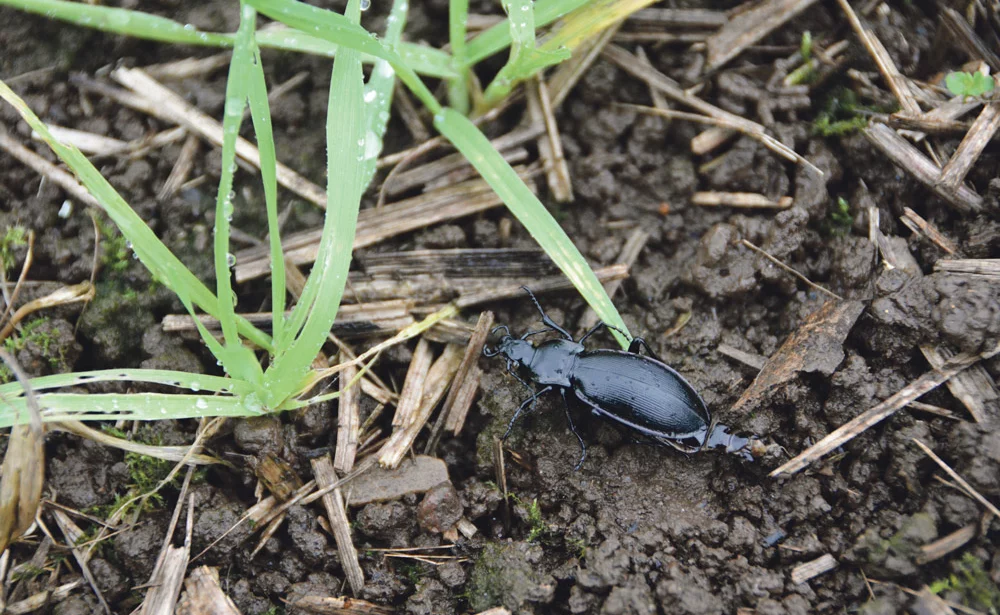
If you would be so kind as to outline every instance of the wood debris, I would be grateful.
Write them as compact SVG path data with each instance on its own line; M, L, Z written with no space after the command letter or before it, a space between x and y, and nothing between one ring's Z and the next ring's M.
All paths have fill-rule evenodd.
M794 584L801 584L815 577L835 569L838 565L837 561L831 554L827 553L814 560L800 564L793 569L791 573L791 579Z
M565 203L573 201L573 190L568 165L566 161L549 91L543 80L537 78L527 82L526 93L528 113L533 123L544 126L545 132L536 141L550 191L556 202Z
M904 206L904 214L900 218L901 222L916 234L924 236L948 254L953 255L958 254L958 249L953 242L938 231L938 229L910 208Z
M968 410L976 422L1000 426L1000 395L994 380L982 364L976 364L957 374L947 382L949 390ZM942 347L925 345L919 348L930 365L936 369L941 369L954 354Z
M335 489L323 495L322 500L333 535L337 544L340 561L352 590L356 596L364 587L364 576L358 560L358 555L351 538L350 522L347 516L342 494L340 489ZM310 460L318 487L325 487L337 481L338 477L328 454L321 457Z
M732 407L733 412L746 412L771 395L775 389L795 377L801 372L817 372L827 375L832 374L844 359L843 343L864 308L864 304L859 301L835 301L827 301L822 307L811 314L767 361L753 382Z
M916 562L921 565L937 560L961 548L975 537L978 533L978 523L972 523L958 529L939 539L920 547L920 550L916 557Z
M794 17L814 4L816 0L765 0L762 2L745 4L737 14L729 19L727 23L705 41L707 52L706 72L715 71L739 55L747 48L763 39Z
M734 192L700 191L692 194L691 201L693 205L714 207L721 206L752 209L786 209L792 206L794 199L788 195L775 200L764 195L755 193Z
M939 180L943 189L950 192L957 190L972 167L982 153L988 143L993 139L1000 127L1000 103L987 103L972 126L942 170Z
M434 224L468 216L502 205L502 201L482 179L475 179L386 205L379 209L364 209L359 213L354 245L355 250L376 244L395 236ZM288 235L282 239L286 258L298 266L314 263L318 251L322 228ZM270 252L266 246L239 251L236 255L237 261L235 269L236 281L241 282L270 274ZM525 179L533 173L521 168L519 174Z
M771 472L769 476L774 477L796 473L880 422L911 402L942 384L958 373L981 360L990 358L1000 352L1000 343L997 346L981 354L963 353L951 359L941 368L927 372L890 397L841 426L791 460Z
M379 464L385 468L395 468L402 461L403 457L413 444L417 436L426 424L433 410L442 399L458 368L463 355L462 349L454 345L447 345L441 355L419 380L419 388L415 385L417 400L412 409L404 413L403 405L411 375L409 371L393 423L394 427L393 432L379 453ZM423 338L417 347L427 342ZM414 351L414 363L417 359L417 351Z
M984 276L993 279L1000 279L1000 259L942 259L935 262L934 269L938 271L962 274Z
M357 374L359 368L352 363L339 373L339 379L340 395L338 399L338 427L336 449L334 464L335 469L341 472L349 472L353 467L357 452L361 429L359 407L361 387L349 385ZM340 356L340 361L346 363L353 358L342 352Z
M410 493L422 493L449 479L447 467L441 459L423 455L417 455L410 459L403 460L394 470L376 467L352 480L351 499L345 504L351 506L360 506L373 502L396 500Z
M916 179L935 192L938 196L961 212L967 213L980 211L984 202L981 197L963 184L952 189L941 181L941 170L935 163L886 125L874 122L862 131L865 137L897 166L909 173Z
M220 586L218 569L205 566L201 566L191 570L184 582L186 593L178 604L176 615L240 615L240 612L232 601L222 590Z
M354 598L313 595L308 595L299 597L295 597L288 602L288 606L309 613L315 613L319 615L391 615L394 611L390 608L382 606L363 600Z
M111 72L112 78L131 90L134 95L147 100L147 104L143 110L161 119L182 125L192 132L200 135L214 145L221 147L223 140L223 129L221 123L196 108L170 89L164 86L140 69L120 67ZM326 194L323 189L280 162L276 162L276 174L278 183L321 208L326 208ZM236 144L237 157L260 169L260 154L255 145L240 136Z

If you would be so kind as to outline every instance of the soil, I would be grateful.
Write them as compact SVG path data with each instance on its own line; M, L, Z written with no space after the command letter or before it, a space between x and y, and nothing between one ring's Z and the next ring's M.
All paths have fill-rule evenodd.
M526 393L496 362L484 362L483 392L461 437L443 441L438 453L447 464L452 485L349 511L367 585L358 597L414 615L477 612L500 604L517 613L648 614L908 612L917 601L908 591L932 584L945 598L988 613L1000 610L1000 528L973 500L933 477L942 473L912 442L924 441L988 500L1000 502L1000 439L997 425L977 425L943 386L920 399L959 415L959 421L904 409L803 473L778 481L767 476L776 466L930 369L917 347L940 343L954 351L981 351L1000 337L1000 296L994 283L969 275L932 273L943 253L898 222L905 206L914 209L975 259L1000 257L998 152L990 145L968 177L987 204L979 215L957 213L875 151L862 136L820 137L810 124L844 80L813 92L810 108L774 112L772 131L826 173L822 177L781 160L749 138L736 139L719 159L693 157L688 143L702 127L641 116L610 103L650 104L646 86L600 58L585 75L557 114L576 199L552 211L593 264L611 264L630 230L641 226L651 236L615 302L629 327L695 386L719 421L765 440L770 452L755 463L712 451L694 455L638 443L605 423L582 421L589 458L577 472L578 440L569 432L558 396L543 398L538 411L518 424L506 445L519 455L507 464L513 518L506 524L488 450ZM0 8L0 74L48 122L128 140L167 126L94 95L83 95L69 80L123 62L142 66L210 52L109 36ZM198 344L161 332L161 316L184 309L139 266L126 259L106 262L97 279L97 299L84 310L63 308L48 313L49 344L24 345L16 357L31 374L125 366L217 372L214 361ZM244 615L274 613L299 594L343 595L345 580L336 547L311 508L293 507L284 526L254 558L246 524L220 541L199 562L221 567L224 589ZM255 476L246 459L273 453L308 478L310 457L336 442L335 405L299 413L231 423L210 445L234 467L209 470L194 486L193 552L198 553L232 526L254 501ZM99 158L97 166L166 243L203 279L211 279L210 240L218 154L203 145L194 174L208 173L210 181L163 202L155 198L181 148L177 143L138 159ZM56 215L67 195L8 156L0 158L0 229L21 224L37 233L31 280L75 283L90 277L95 227L80 207L66 219ZM858 320L830 349L822 370L801 370L748 411L730 411L757 371L717 352L720 343L767 358L830 298L739 245L746 238L816 282L865 306ZM279 159L320 184L329 61L267 51L264 58L271 84L307 70L307 82L284 96L273 108ZM47 496L73 508L96 510L127 491L131 473L123 454L68 435L49 434ZM847 35L841 13L826 3L814 7L707 80L702 96L726 109L758 119L741 83L761 88L775 60L793 53L807 29L816 41ZM114 613L127 613L137 606L163 539L177 491L169 487L163 504L108 541L89 565ZM959 66L963 57L930 53L938 8L918 1L878 12L876 31L904 74L922 79ZM376 249L406 250L415 246L496 247L504 211L414 233ZM794 207L778 213L695 207L688 200L695 189L794 195ZM235 2L185 3L164 0L140 6L206 29L232 31L237 26ZM438 566L384 556L374 549L443 545L442 530L464 514L479 531L448 552L461 558ZM701 54L668 45L645 49L655 67L686 84L700 71ZM444 44L446 2L413 3L407 37ZM205 113L221 116L225 71L173 84ZM863 209L872 205L906 265L889 271L874 259ZM961 549L931 563L918 563L919 547L970 524L979 524L975 537ZM490 305L513 331L526 331L538 316L529 301ZM584 310L577 296L543 296L548 314L571 329ZM195 428L188 422L149 425L142 437L166 444L189 443ZM827 554L834 556L838 568L805 582L793 582L791 569ZM65 615L99 611L94 595L83 588L50 608ZM390 353L377 369L386 380L401 382L410 353L405 348ZM286 230L315 227L322 216L306 203L296 203ZM7 105L0 106L0 126L27 143L30 133ZM264 216L238 207L235 227L261 236ZM259 309L268 291L261 283L240 291L240 309ZM401 121L392 119L386 151L411 146ZM507 247L534 247L515 221ZM370 29L381 29L386 9L376 4L365 18ZM867 56L858 51L850 66L875 74ZM257 183L240 171L247 199L254 202ZM33 546L21 543L12 550L19 563L31 557ZM982 363L993 380L1000 374L1000 358ZM839 197L849 203L849 221L835 215ZM959 141L943 139L940 146L949 153ZM58 583L78 573L71 564ZM496 12L483 1L473 11Z

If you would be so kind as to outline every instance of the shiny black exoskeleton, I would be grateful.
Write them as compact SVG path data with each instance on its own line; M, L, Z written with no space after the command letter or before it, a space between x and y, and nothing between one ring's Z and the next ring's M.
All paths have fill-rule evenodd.
M484 354L489 357L501 355L506 359L508 371L533 393L516 411L503 438L507 438L515 422L524 412L532 410L539 395L558 389L566 404L566 415L570 428L580 443L581 456L576 468L581 466L586 456L586 445L574 426L569 410L570 402L579 402L594 415L636 432L658 443L669 445L685 452L694 452L710 447L722 447L751 460L750 447L755 441L730 434L726 427L714 424L704 401L683 377L656 357L643 339L634 337L627 351L613 350L587 350L582 343L602 328L612 328L600 322L577 341L546 314L531 291L525 288L541 315L546 328L529 332L518 338L513 337L507 327L502 325L493 330L505 332L494 349L484 348ZM548 340L536 345L525 338L544 332L556 332L564 338ZM639 355L641 346L652 356ZM528 381L542 387L536 391Z

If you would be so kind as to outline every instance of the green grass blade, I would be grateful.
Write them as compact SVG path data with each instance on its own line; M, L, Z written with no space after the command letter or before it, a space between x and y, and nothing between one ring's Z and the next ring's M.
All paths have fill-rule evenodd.
M233 34L201 31L188 24L184 24L162 17L137 11L64 0L0 0L0 6L7 6L54 19L115 34L169 43L222 47L232 47L235 39ZM396 49L409 67L419 74L439 78L452 78L457 74L452 67L450 54L423 44L401 42ZM258 44L265 47L333 57L336 51L337 45L296 30L269 30L258 33ZM365 54L362 62L372 63L376 57Z
M269 385L267 402L270 407L278 407L301 386L335 319L347 279L362 192L362 168L366 156L364 84L360 54L345 43L334 62L331 80L327 121L328 173L326 218L318 258L292 316L290 326L295 327L304 316L304 326L287 352L277 355L266 376ZM359 19L358 0L350 0L347 13Z
M248 408L241 399L227 396L183 395L151 393L111 394L80 394L50 393L35 396L41 408L43 422L72 420L85 421L108 420L154 420L194 418L220 416L259 416L262 412L262 407ZM24 397L17 397L0 406L0 429L28 421L27 401Z
M449 38L455 66L465 66L467 25L468 17L468 0L451 0L449 4ZM459 70L457 76L448 82L449 103L451 107L464 114L469 112L469 96L467 75L468 69Z
M293 0L245 0L259 12L271 18L335 44L342 45L389 62L399 77L432 113L436 113L441 107L430 91L410 66L394 51L383 45L372 35L359 25L352 23L342 15Z
M378 155L381 151L390 116L392 99L396 80L394 70L388 61L377 58L365 89L364 97L366 113L365 154L362 173L362 186L367 187L375 173ZM409 0L394 0L387 22L386 32L382 40L384 44L390 48L394 48L399 44L406 21Z
M511 33L509 23L505 20L481 33L467 44L466 53L465 67L471 67L488 57L503 50L511 44ZM533 7L533 14L536 28L543 27L586 4L592 0L537 0Z
M30 380L31 387L36 392L50 389L79 386L101 382L132 382L164 385L187 389L194 392L203 391L207 393L230 393L236 395L241 395L251 392L250 386L245 383L222 377L169 370L125 369L99 370L54 375L35 378ZM6 400L23 394L23 387L17 382L0 385L0 398Z
M77 148L62 144L50 132L47 127L7 85L0 80L0 96L14 107L29 125L70 168L88 190L94 196L130 243L136 255L152 274L181 298L195 304L210 315L219 318L218 302L214 294L180 262L129 206L86 157ZM240 317L238 324L239 332L258 346L270 350L272 345L270 337Z
M0 0L0 4L81 26L92 28L107 32L158 41L182 44L217 46L232 46L232 35L200 31L190 25L184 25L169 19L146 13L124 9L60 0Z
M497 151L492 146L489 141L467 118L455 111L447 108L435 115L434 125L466 157L563 272L604 322L626 331L628 330L601 284L586 261L556 221ZM629 341L615 331L614 333L622 347L627 347Z
M511 49L508 61L484 92L483 102L481 111L490 108L504 99L518 83L546 67L561 62L570 57L570 51L561 48L545 51L536 50L535 37L535 21L532 0L503 0L502 4L507 13L511 39Z
M253 59L249 75L248 99L261 162L260 166L268 225L271 260L272 318L272 333L276 348L284 348L288 338L285 323L286 278L278 212L276 167L277 161L267 89L260 53L252 37L249 43L252 47Z

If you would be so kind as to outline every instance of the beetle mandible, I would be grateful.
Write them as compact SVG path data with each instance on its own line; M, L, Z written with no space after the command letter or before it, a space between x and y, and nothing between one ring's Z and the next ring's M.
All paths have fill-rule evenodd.
M575 427L569 408L571 401L579 402L595 416L636 432L658 443L668 445L687 453L717 446L752 461L752 450L759 440L732 435L726 426L714 424L704 400L681 375L658 358L642 338L633 338L627 351L603 349L587 350L583 342L602 328L610 328L625 333L605 323L598 323L578 340L547 315L532 292L523 286L541 315L545 328L526 333L519 338L514 338L506 324L492 330L505 332L494 348L484 347L484 356L491 357L502 355L507 364L507 370L533 393L519 406L511 419L503 439L508 437L515 423L521 415L534 409L537 399L547 392L558 390L563 398L569 427L580 443L581 456L575 468L579 469L586 457L586 445ZM558 333L562 339L550 339L536 345L526 339L530 336L548 332ZM535 390L528 381L543 388ZM638 353L644 347L649 356Z

